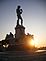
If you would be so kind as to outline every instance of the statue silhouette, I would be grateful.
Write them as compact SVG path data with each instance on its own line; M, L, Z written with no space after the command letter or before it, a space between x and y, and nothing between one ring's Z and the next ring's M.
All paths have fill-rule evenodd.
M21 16L21 15L23 11L23 10L19 8L22 6L18 6L16 10L17 15L18 19L17 21L17 25L19 25L19 19L21 19L21 26L23 24L23 20Z

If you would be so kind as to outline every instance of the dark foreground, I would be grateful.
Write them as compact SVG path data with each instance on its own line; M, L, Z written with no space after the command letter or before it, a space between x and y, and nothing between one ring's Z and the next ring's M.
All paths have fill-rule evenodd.
M0 61L46 61L46 52L38 53L33 53L31 52L27 53L29 52L19 51L10 51L12 52L8 51L10 52L0 52Z

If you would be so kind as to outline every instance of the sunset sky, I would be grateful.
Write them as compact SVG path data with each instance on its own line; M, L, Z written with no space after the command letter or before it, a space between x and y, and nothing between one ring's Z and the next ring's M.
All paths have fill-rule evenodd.
M23 25L24 25L26 29L25 28L26 31L24 32L28 33L33 34L35 39L39 41L38 42L37 46L40 46L38 47L42 46L46 46L46 0L0 0L0 40L4 39L7 33L8 35L10 31L11 32L14 34L15 34L15 29L14 29L16 25L17 22L16 9L19 4L23 10L23 14L22 15L24 23Z

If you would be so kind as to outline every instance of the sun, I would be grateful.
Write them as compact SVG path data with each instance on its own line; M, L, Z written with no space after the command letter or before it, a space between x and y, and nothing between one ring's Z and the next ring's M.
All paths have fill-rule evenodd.
M34 40L30 40L28 44L30 45L28 46L35 46L35 44Z
M39 41L39 40L35 38L34 40L30 40L29 43L30 46L38 47Z
M35 45L35 41L33 40L29 43L34 46Z

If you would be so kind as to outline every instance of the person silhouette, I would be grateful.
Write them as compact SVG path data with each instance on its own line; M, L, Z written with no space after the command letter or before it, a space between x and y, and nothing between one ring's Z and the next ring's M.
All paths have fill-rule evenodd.
M17 15L18 19L17 21L17 25L19 25L19 19L21 19L21 26L23 22L22 16L21 18L21 15L23 11L23 10L19 8L22 6L18 6L16 10Z

